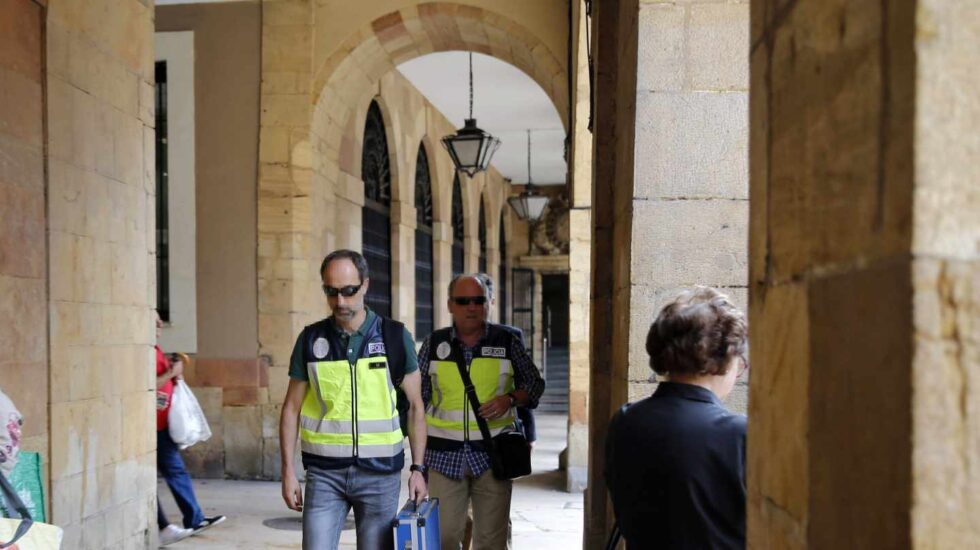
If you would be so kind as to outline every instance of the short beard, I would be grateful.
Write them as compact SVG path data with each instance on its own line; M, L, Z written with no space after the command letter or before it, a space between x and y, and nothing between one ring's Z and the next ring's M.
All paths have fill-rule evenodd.
M339 308L334 311L334 316L338 318L348 320L353 318L357 313L360 310L356 308L344 307L346 308Z

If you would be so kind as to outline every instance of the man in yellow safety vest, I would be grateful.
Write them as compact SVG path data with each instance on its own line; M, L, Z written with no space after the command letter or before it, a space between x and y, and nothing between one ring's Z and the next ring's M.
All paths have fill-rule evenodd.
M412 336L403 324L378 315L363 304L369 284L368 264L360 253L342 249L329 254L321 265L322 287L333 315L302 329L290 359L289 384L280 420L280 436L282 467L282 495L289 508L303 512L303 549L336 548L348 512L354 507L358 549L389 548L393 546L391 522L397 513L401 471L404 466L403 432L408 432L413 461L409 482L409 497L416 500L428 496L423 463L426 441L426 427L421 391L421 379ZM306 494L304 499L293 465L297 434L301 443L302 461L306 471Z
M486 321L489 298L486 286L477 275L457 275L450 284L448 305L454 325L436 331L425 340L419 352L423 399L427 407L428 439L425 462L430 471L431 495L440 499L441 548L457 550L464 536L467 509L471 501L473 508L473 550L499 550L506 547L512 487L512 481L496 479L491 471L489 454L470 404L466 398L460 367L467 370L480 403L479 415L486 420L491 437L515 428L515 406L535 407L544 389L544 382L520 340L513 331Z

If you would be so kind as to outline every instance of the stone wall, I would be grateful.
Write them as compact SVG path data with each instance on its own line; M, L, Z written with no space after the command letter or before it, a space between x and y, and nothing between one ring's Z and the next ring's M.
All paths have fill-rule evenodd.
M52 521L65 528L64 548L146 548L156 540L154 516L156 489L152 309L155 299L154 162L153 3L134 0L91 2L52 0L47 13L48 228L50 369L50 440ZM106 25L105 14L111 12L113 25Z

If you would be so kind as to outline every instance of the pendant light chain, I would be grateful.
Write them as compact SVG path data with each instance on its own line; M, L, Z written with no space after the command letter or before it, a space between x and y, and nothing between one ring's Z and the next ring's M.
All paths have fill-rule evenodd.
M534 185L533 184L531 173L531 130L529 129L527 130L528 152L527 160L528 166L528 186Z
M472 52L469 52L469 118L473 120L473 57Z

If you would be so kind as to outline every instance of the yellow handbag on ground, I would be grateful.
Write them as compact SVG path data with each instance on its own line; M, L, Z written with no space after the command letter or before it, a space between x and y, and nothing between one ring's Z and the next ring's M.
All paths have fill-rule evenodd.
M18 519L10 518L0 518L0 549L11 550L60 550L63 533L61 528L49 524L34 522L26 508L14 489L5 477L0 473L0 489L6 502L22 517Z

